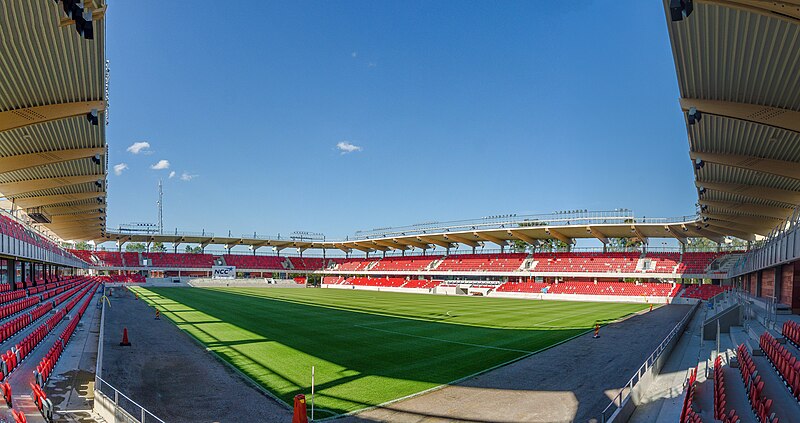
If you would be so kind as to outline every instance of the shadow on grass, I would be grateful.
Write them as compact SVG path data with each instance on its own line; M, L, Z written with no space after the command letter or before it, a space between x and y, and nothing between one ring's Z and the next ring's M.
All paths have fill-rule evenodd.
M218 355L285 402L290 403L295 394L310 392L310 367L316 365L316 409L331 416L377 405L455 381L519 359L586 332L592 326L536 329L506 329L447 323L415 318L393 316L388 313L376 314L312 304L249 294L245 291L167 288L140 291L141 297L161 310L163 314Z

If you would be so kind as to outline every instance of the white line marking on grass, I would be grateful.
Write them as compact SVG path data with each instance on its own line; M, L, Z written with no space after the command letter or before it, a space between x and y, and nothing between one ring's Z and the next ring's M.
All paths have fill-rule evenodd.
M516 352L527 354L532 354L532 351L523 350L508 348L479 344L468 343L464 342L447 340L439 338L416 335L395 331L376 328L364 325L354 325L355 327L359 327L377 331L395 334L405 336L442 342L474 347L507 351Z
M532 326L530 327L543 327L545 323L548 323L575 317L597 312L597 309L593 309L586 312L574 314L572 314L562 317L545 321L530 325ZM549 327L551 326L546 326Z

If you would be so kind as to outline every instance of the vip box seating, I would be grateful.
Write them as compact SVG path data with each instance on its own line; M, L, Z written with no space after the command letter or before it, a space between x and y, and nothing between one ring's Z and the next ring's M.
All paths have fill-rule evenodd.
M0 217L0 233L15 238L19 240L46 250L63 257L69 257L71 253L59 247L56 243L32 230L28 228L21 223L6 215L2 214Z
M707 300L719 294L731 289L731 287L727 286L726 287L715 285L704 284L702 285L688 285L681 296L684 298L692 298L696 299Z
M510 253L506 254L478 254L448 255L438 266L435 270L440 271L517 271L522 265L527 256L525 253Z
M342 284L345 280L345 278L341 276L323 276L322 281L323 284L327 284L334 285Z
M605 253L583 252L545 253L534 254L533 258L537 263L534 269L537 272L591 272L614 273L634 273L641 253L635 252L617 252Z
M214 263L214 256L209 254L172 253L142 253L142 256L153 261L151 267L187 268L211 268Z
M740 419L733 408L727 413L727 406L726 383L722 363L722 357L718 355L714 362L713 384L714 398L714 418L725 423L737 423Z
M779 344L777 340L766 331L759 339L759 344L772 366L777 372L789 390L793 397L800 401L800 363L794 355L785 347Z
M762 394L764 382L758 373L755 365L745 345L741 343L737 348L737 353L739 364L740 373L746 389L751 407L757 418L762 423L777 423L778 419L775 415L770 413L771 406L773 401L767 398Z
M441 256L402 256L398 257L388 257L380 259L370 270L373 271L418 271L425 270L433 261L441 258Z
M264 269L277 270L286 269L287 265L284 262L288 259L285 257L275 256L241 255L230 254L223 256L226 264L230 266L234 266L238 269Z

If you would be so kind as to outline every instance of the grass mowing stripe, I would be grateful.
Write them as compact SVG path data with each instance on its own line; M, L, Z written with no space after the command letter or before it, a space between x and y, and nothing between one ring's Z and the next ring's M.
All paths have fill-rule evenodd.
M137 288L141 297L161 310L163 315L203 343L213 352L281 399L290 403L296 393L309 393L311 364L316 366L317 384L316 405L333 413L342 414L388 402L437 387L550 347L585 332L597 321L610 321L644 309L646 304L551 302L509 299L460 297L329 289L230 288L216 289L188 288ZM536 326L557 318L547 327Z
M404 336L418 338L440 342L449 343L474 347L510 351L528 354L534 353L531 351L521 350L494 346L462 342L447 340L439 338L424 336L409 334L396 331L375 328L368 325L356 325L354 326L373 330Z

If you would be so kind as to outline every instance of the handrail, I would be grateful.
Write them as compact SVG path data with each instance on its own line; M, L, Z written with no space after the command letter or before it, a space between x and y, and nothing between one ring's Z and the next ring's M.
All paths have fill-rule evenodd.
M604 409L601 415L601 421L604 423L618 410L619 410L632 393L633 389L638 383L648 370L650 370L662 353L673 339L677 335L683 332L686 323L694 313L699 304L698 301L693 307L675 326L654 351L650 355L625 385Z
M110 399L106 393L102 391L102 386L105 385L113 390L113 402L115 406L131 415L131 417L137 416L141 416L140 423L145 423L154 420L161 423L166 423L166 422L124 394L112 385L97 375L95 377L95 395L102 395ZM134 406L135 414L126 408L121 406L119 400L122 397Z

